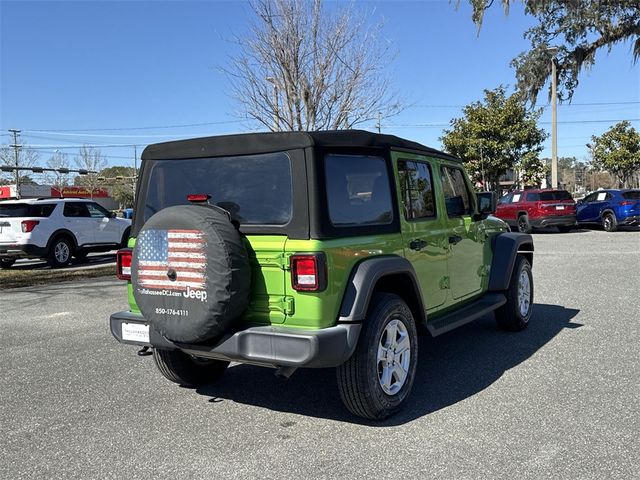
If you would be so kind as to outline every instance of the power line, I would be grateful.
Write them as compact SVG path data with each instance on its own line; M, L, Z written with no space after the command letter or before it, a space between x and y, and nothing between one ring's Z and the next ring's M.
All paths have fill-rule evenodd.
M83 129L49 129L45 130L39 129L24 130L24 132L36 132L40 133L61 132L82 132L105 131L116 131L139 130L165 129L172 128L181 128L203 126L240 123L248 120L235 120L211 122L169 125L152 126L136 127L117 127L105 128Z
M624 101L620 102L594 102L572 103L567 103L559 104L558 107L583 106L598 106L621 105L629 105L640 104L640 101ZM463 104L418 104L412 105L406 108L461 108L467 106ZM547 105L536 105L536 108L543 107Z

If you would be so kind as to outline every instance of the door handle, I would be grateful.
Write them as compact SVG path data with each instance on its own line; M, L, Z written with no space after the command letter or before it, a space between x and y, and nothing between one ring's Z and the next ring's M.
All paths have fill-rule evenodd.
M417 251L418 251L427 246L427 242L421 239L415 239L411 241L410 241L409 245L410 249Z
M458 243L464 239L460 236L456 235L457 236L452 236L448 237L449 243L454 245Z

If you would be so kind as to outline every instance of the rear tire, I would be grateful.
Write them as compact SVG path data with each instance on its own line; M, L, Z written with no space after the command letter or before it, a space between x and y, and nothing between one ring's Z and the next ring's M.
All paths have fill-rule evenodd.
M74 253L72 242L65 237L58 237L53 240L50 246L47 261L52 268L60 268L69 264Z
M414 381L418 357L417 331L411 310L399 296L387 292L374 295L354 353L347 361L336 369L339 393L347 409L355 415L368 419L381 420L395 414L409 395Z
M16 260L15 258L10 258L4 257L6 258L0 258L0 268L3 269L8 269L12 267Z
M532 232L532 228L528 220L528 216L525 214L518 216L517 225L517 227L519 232L528 234Z
M230 362L211 359L206 359L199 357L194 357L179 350L173 350L155 349L153 357L157 368L165 378L177 384L189 387L195 387L214 382L220 378L224 373Z
M506 292L507 302L501 307L495 310L495 318L500 328L510 331L521 331L527 327L532 311L534 291L533 279L530 262L522 255L517 255L509 286Z
M602 217L602 224L605 231L609 232L613 232L617 231L618 226L617 224L617 220L614 214L609 212L606 212Z

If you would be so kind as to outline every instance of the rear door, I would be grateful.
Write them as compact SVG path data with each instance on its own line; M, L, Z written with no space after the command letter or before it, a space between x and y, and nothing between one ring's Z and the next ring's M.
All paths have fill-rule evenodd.
M479 293L481 289L483 276L488 273L484 268L483 260L485 235L483 229L482 222L474 222L472 217L475 210L475 198L461 168L453 165L442 165L441 170L441 186L444 197L446 214L445 226L449 251L448 262L448 271L452 296L456 300Z
M424 157L413 155L394 153L394 162L397 166L398 190L400 196L401 216L401 227L405 256L412 264L420 282L424 304L428 312L435 311L446 302L447 295L447 256L449 249L445 219L438 213L434 180L434 168L438 168L437 163Z
M65 202L63 210L64 223L64 227L73 233L79 246L95 243L95 236L94 232L95 228L94 222L87 207L87 202Z

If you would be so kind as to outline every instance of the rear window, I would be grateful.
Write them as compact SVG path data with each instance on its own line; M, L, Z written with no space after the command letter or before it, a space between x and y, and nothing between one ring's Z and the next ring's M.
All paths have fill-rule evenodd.
M363 155L329 154L325 156L325 168L326 190L329 218L333 226L341 227L367 225L387 225L393 222L391 193L386 162L383 157Z
M243 225L286 225L292 217L292 187L291 168L289 156L283 152L266 154L243 156L189 159L185 160L164 160L150 161L150 172L148 176L146 197L144 203L144 220L150 218L154 213L171 206L188 204L187 194L209 194L211 198L210 203L215 204L229 211L233 218Z
M28 204L24 203L2 204L0 202L0 217L49 217L55 208L56 204Z
M548 191L544 192L539 192L539 201L553 201L568 200L572 200L571 195L566 191Z
M631 191L623 192L622 195L624 199L629 200L640 200L640 190L636 190L638 191Z

